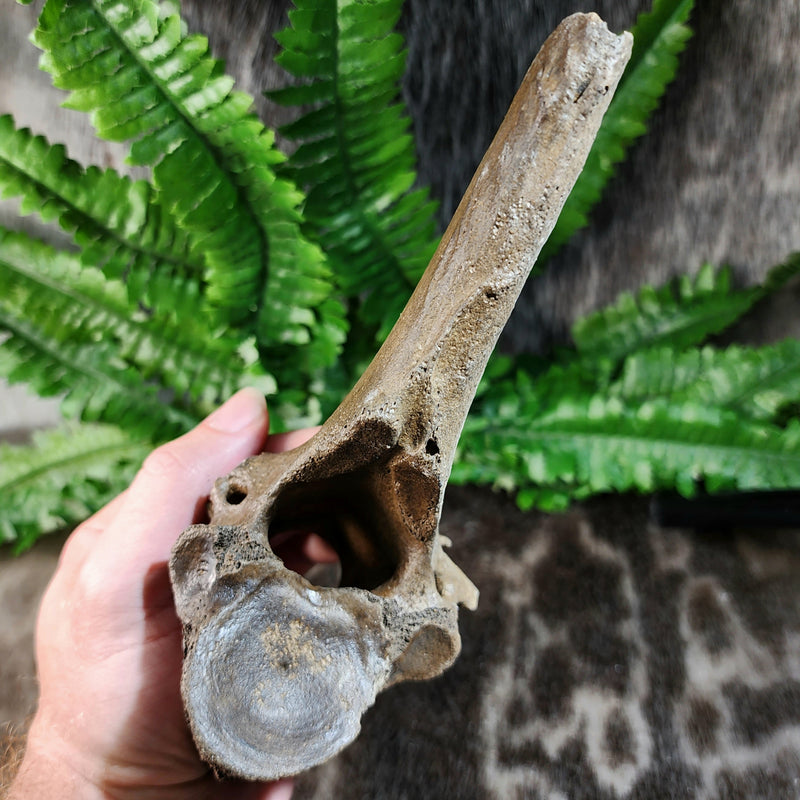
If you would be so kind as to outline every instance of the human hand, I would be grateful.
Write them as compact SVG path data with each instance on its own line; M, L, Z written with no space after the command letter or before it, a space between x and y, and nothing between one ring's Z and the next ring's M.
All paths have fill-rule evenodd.
M261 784L218 781L198 756L186 722L179 689L182 655L181 627L174 608L167 567L172 545L184 528L203 519L205 501L215 479L264 447L268 422L264 398L253 390L242 390L188 434L155 450L147 459L129 489L76 529L67 540L55 574L43 598L36 631L40 702L30 730L25 757L11 791L10 800L41 798L142 798L210 800L288 800L293 789L290 780ZM312 430L271 438L268 450L289 450L311 436ZM312 541L305 544L306 561L325 560L324 550Z

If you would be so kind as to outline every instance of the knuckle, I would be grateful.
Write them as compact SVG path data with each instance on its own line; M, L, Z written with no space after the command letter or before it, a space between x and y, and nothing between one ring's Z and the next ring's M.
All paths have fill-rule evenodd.
M83 527L79 527L71 534L62 547L59 557L58 565L61 570L72 570L79 566L83 561L89 549L87 542L90 532Z
M163 445L150 453L146 458L141 468L141 474L151 478L160 479L174 478L186 473L191 468L183 460L175 448L169 445Z
M87 616L83 612L95 608L103 606L107 598L107 577L97 567L93 559L87 559L80 568L77 573L73 587L73 602L81 617Z

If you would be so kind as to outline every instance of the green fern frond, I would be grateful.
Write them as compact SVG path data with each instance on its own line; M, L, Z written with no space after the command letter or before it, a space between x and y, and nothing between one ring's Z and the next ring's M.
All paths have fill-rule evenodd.
M500 425L489 419L475 420L465 428L460 445L459 469L453 473L456 481L513 483L513 488L543 489L551 493L553 499L568 497L579 499L598 492L639 490L644 492L675 487L684 495L692 496L701 480L709 491L793 487L800 485L800 421L794 420L784 429L747 420L737 414L711 406L661 399L627 405L618 397L597 396L565 397L545 413L530 414L523 405L514 411L514 424Z
M800 272L800 257L794 255L769 273L763 285L743 290L731 290L729 272L705 266L694 279L686 277L660 288L646 287L635 297L626 293L615 304L574 324L575 351L563 351L549 367L506 356L479 392L462 436L451 479L457 483L478 482L515 492L520 506L556 510L596 492L675 488L688 495L699 480L711 491L723 488L780 488L800 485L796 464L800 454L800 342L792 340L760 348L730 347L724 350L698 346L708 335L726 328L757 301Z
M331 277L321 250L304 237L299 228L302 194L288 181L276 178L274 168L285 159L274 146L274 137L251 112L251 97L232 90L233 80L224 74L222 63L209 56L206 37L184 34L178 15L161 15L159 5L151 0L121 3L110 0L47 0L33 40L43 51L41 66L52 74L55 86L71 91L66 106L89 112L99 135L112 140L133 140L130 159L133 164L153 167L153 177L164 205L191 235L206 257L209 301L222 310L228 322L256 332L264 358L280 357L287 348L302 347L299 358L308 369L331 363L343 337L343 311L332 297Z
M755 348L733 346L723 350L707 347L677 354L668 348L636 353L625 360L621 376L609 389L612 394L624 398L627 402L660 396L669 396L673 402L686 402L710 405L737 411L745 418L776 421L781 410L800 402L800 341L789 339L778 344Z
M96 511L125 488L150 449L150 445L134 439L114 426L70 424L55 430L35 432L31 445L15 446L0 443L0 492L4 499L0 507L0 543L14 543L18 552L27 548L41 535L77 523Z
M68 415L114 423L154 442L185 431L244 383L259 383L266 392L275 391L274 379L261 373L260 365L244 363L233 340L194 337L182 326L151 318L144 310L132 311L121 283L107 280L98 270L82 266L76 257L56 250L32 238L0 229L0 281L5 288L0 301L0 329L12 334L0 347L0 372L14 382L25 380L42 396L65 394L63 409Z
M684 49L692 33L687 23L694 4L693 0L654 0L651 12L639 16L632 30L634 41L632 55L599 130L582 172L566 202L555 227L540 255L537 263L542 266L579 229L586 225L589 211L597 203L617 164L622 161L631 143L646 132L646 121L657 105L666 88L674 79L678 66L678 56Z
M588 363L598 355L616 361L635 351L664 346L679 350L700 343L709 336L727 328L764 295L765 289L760 286L739 290L732 289L730 271L725 268L715 271L711 265L705 264L695 277L683 276L678 280L657 288L645 286L635 296L627 292L620 295L613 305L581 319L572 328L572 337L578 352Z
M772 294L781 289L791 280L800 274L800 251L792 253L781 263L770 269L766 277L762 283L762 291L765 296Z
M276 36L284 50L276 60L294 76L303 80L303 84L269 93L269 97L284 105L312 104L314 108L281 130L286 136L300 143L284 171L309 192L304 211L309 226L330 257L339 285L357 307L360 323L377 332L378 341L386 336L432 256L438 242L435 217L436 206L425 189L411 190L416 181L416 159L408 117L399 96L399 83L406 63L403 38L393 30L401 12L402 0L343 0L296 0L296 9L289 12L291 26Z
M125 278L131 300L165 312L176 312L180 318L195 319L202 311L199 302L204 260L190 250L188 238L158 203L151 186L144 180L134 181L110 169L84 168L67 157L63 146L49 144L42 136L34 136L28 129L16 129L11 115L0 116L0 197L20 197L22 214L37 213L46 221L57 218L62 228L73 235L84 264L100 268L110 278Z

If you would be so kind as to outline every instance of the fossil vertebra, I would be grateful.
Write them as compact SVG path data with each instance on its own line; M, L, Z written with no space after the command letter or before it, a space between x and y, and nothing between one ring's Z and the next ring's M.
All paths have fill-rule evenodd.
M297 773L334 755L358 734L361 716L381 689L403 680L434 677L452 663L460 650L457 604L476 607L478 590L444 553L438 527L444 491L464 419L488 357L582 167L631 50L631 35L613 36L595 14L577 14L565 20L547 41L529 70L496 137L476 173L427 270L388 339L351 393L312 439L289 453L256 455L216 482L210 501L210 524L187 528L175 546L170 566L177 610L184 626L185 657L181 684L185 707L200 754L221 773L252 779L270 779ZM314 530L329 539L341 558L341 586L319 587L287 568L270 548L269 535L295 528Z

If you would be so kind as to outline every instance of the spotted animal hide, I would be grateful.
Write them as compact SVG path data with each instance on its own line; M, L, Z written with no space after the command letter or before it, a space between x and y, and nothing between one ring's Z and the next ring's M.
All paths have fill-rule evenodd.
M795 797L800 783L800 543L797 533L666 530L650 522L647 501L603 497L560 517L520 512L507 500L491 493L451 488L441 530L454 540L452 555L475 580L482 593L478 612L462 615L463 653L453 668L436 681L395 687L382 695L365 718L361 737L340 757L300 778L297 798L319 800L330 797L402 800L413 797L514 800L526 798L699 798L706 800Z

